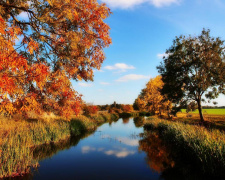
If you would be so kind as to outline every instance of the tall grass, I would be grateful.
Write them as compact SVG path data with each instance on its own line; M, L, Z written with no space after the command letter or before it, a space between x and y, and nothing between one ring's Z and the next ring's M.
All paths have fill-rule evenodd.
M184 124L179 122L175 122L157 119L152 118L152 119L147 120L145 127L147 129L155 129L159 130L160 134L162 135L163 139L169 142L175 146L175 150L180 152L185 153L185 156L190 156L198 165L198 166L203 173L208 174L215 176L221 177L225 177L224 171L225 169L225 134L218 130L209 130L201 126Z
M55 141L56 142L69 136L70 134L69 122L64 121L60 120L49 122L38 121L34 122L25 122L27 121L14 122L18 125L10 127L14 120L8 120L8 122L3 123L1 122L1 127L0 140L1 138L0 147L1 156L0 159L0 177L15 176L25 173L29 172L30 166L36 166L37 163L34 159L33 161L32 152L30 149L32 146L36 146L41 144L48 143ZM4 123L5 128L6 129L2 128Z
M106 114L101 116L100 114L96 121L96 117L92 117L78 116L74 118L70 121L66 121L61 119L34 120L26 121L28 120L8 119L1 117L0 120L0 178L12 176L17 176L29 172L31 166L35 166L39 163L33 157L33 153L32 149L36 146L53 142L58 142L71 136L77 136L86 131L92 131L96 128L99 123L99 119L103 119L105 122L111 120L113 116L115 120L116 119L115 115Z

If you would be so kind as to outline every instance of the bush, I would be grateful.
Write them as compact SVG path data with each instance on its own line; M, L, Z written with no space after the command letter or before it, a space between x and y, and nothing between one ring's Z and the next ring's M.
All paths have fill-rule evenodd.
M97 114L98 110L98 107L96 106L89 105L85 105L83 109L85 115Z

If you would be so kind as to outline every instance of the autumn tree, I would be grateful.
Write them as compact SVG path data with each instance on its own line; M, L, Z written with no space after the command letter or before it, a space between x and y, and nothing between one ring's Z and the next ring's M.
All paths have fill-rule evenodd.
M138 111L141 110L140 98L138 98L140 97L136 98L133 104L133 109Z
M122 111L128 113L133 111L133 106L131 105L126 104L128 105L121 105L121 107Z
M164 111L168 111L171 105L171 103L162 95L161 94L161 90L163 86L163 83L161 79L161 76L158 76L154 78L151 78L144 89L143 88L135 103L139 106L140 109L149 111L150 112L153 114L160 114Z
M99 106L85 104L83 107L84 114L86 115L97 114L98 110L99 110L98 107Z
M225 80L225 66L224 55L225 51L224 46L224 42L219 37L215 38L210 36L210 30L203 29L201 35L197 36L190 36L186 37L182 35L180 37L176 37L174 41L172 46L166 51L167 57L164 57L163 61L160 66L157 67L160 74L161 74L164 85L162 91L174 104L181 104L181 102L185 102L194 101L197 103L201 122L204 122L204 118L202 112L202 107L201 102L206 100L202 96L209 100L215 99L221 93L225 94L225 88L224 84Z
M11 114L18 112L26 113L31 110L38 112L52 110L58 114L65 116L69 116L73 112L79 113L81 99L79 94L72 88L71 80L93 80L93 68L100 69L102 63L105 58L103 49L111 44L111 40L109 34L109 27L104 21L111 13L109 9L104 4L100 4L95 0L87 1L79 0L3 0L0 3L0 87L0 113Z

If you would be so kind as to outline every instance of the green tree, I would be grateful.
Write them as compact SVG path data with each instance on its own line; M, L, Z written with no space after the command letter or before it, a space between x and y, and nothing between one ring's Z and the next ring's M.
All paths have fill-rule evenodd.
M186 37L182 35L180 37L176 37L174 41L172 46L166 51L167 56L163 58L163 62L157 68L162 77L164 84L162 90L162 94L166 94L169 99L173 103L180 106L183 102L196 101L198 106L199 113L201 122L204 122L204 118L202 112L202 107L201 102L204 101L203 96L209 101L216 98L221 93L225 94L225 88L224 84L225 78L225 69L224 52L225 54L224 42L219 37L215 38L210 36L210 30L203 29L201 35L197 36L190 36Z
M198 107L195 101L191 101L187 106L186 113L187 111L187 113L191 111L195 111Z

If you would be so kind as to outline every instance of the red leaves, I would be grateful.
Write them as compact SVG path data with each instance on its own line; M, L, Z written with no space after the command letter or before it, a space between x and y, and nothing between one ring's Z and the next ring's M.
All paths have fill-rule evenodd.
M96 114L98 111L98 107L93 105L85 105L83 108L85 114L87 115Z
M122 105L122 108L123 112L127 112L128 113L133 111L133 107L130 105Z
M81 98L76 91L73 90L70 80L72 78L76 80L93 80L93 68L99 69L105 58L103 49L111 44L111 39L109 36L109 26L103 21L111 14L110 9L103 4L99 4L97 0L81 0L65 1L61 0L53 1L48 0L43 3L42 9L33 9L40 6L35 0L32 8L25 0L24 3L12 1L10 5L5 2L7 11L3 11L0 17L0 88L1 95L0 98L0 108L6 106L1 103L5 99L18 112L27 112L33 110L37 112L48 110L60 115L68 117L73 114L77 114L80 112ZM28 15L29 20L26 23L15 19L17 8L25 4L29 10ZM19 35L23 37L21 44L25 52L23 56L17 52L14 47ZM92 107L92 112L97 113L97 107ZM15 8L11 7L15 4ZM20 8L19 11L24 11Z

